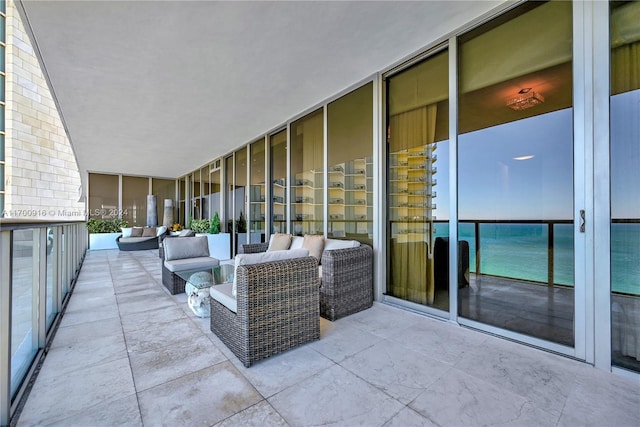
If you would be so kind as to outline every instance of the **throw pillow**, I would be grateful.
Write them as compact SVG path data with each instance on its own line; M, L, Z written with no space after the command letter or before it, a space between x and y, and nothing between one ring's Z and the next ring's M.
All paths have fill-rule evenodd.
M142 237L156 237L156 227L145 227L143 230Z
M276 233L271 235L269 245L267 251L284 250L289 249L291 242L291 235L283 233Z
M161 226L156 229L156 236L160 236L165 234L167 231L167 227L165 226Z
M319 262L321 258L324 246L324 237L321 235L305 235L303 240L302 247L309 250L309 255L315 257Z
M182 230L178 235L180 237L191 237L195 236L195 232L189 229L184 229L186 230Z
M143 228L141 227L133 227L130 238L131 237L142 237L143 232Z
M232 293L235 297L237 293L237 267L240 265L248 265L282 260L305 257L309 256L309 251L306 249L296 249L294 250L283 250L266 252L249 254L238 254L235 258L235 263L232 291Z
M125 227L121 228L122 232L122 237L125 238L131 237L132 232L133 228L132 227L124 228Z

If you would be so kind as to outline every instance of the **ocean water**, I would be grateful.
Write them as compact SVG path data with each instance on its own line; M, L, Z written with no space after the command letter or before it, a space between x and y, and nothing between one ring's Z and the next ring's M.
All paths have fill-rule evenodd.
M547 283L548 226L544 224L480 224L481 273L492 275ZM612 289L616 292L636 295L640 295L640 224L612 224L611 233L611 259ZM555 224L554 229L554 283L570 286L574 286L574 244L572 224ZM459 227L459 239L468 241L470 248L470 271L476 272L474 224L462 223ZM449 235L448 224L437 223L435 237L445 237Z

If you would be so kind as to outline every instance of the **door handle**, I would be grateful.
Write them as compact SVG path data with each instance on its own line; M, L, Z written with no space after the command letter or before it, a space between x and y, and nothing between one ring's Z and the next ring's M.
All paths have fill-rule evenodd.
M579 211L580 216L580 220L579 231L582 233L586 232L585 231L585 210L583 209Z

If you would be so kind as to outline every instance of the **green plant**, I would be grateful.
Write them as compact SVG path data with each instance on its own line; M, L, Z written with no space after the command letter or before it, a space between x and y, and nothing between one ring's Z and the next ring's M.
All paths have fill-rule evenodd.
M236 225L237 230L237 233L246 233L246 221L244 215L242 211L240 211L240 215Z
M210 224L208 219L194 219L191 221L191 225L190 229L196 233L208 233L210 228Z
M86 224L87 228L90 233L116 233L121 231L121 228L128 227L128 222L118 218L110 219L100 219L90 218Z
M217 210L210 222L210 226L209 233L214 234L219 234L220 230L220 221L219 216Z

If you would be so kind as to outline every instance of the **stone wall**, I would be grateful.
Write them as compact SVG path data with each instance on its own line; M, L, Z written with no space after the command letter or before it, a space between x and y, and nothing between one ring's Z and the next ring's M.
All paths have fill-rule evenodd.
M84 219L85 203L78 201L81 194L81 178L73 151L30 41L13 1L7 1L7 11L6 30L7 38L6 61L6 132L5 207L4 216L12 218L69 220Z

